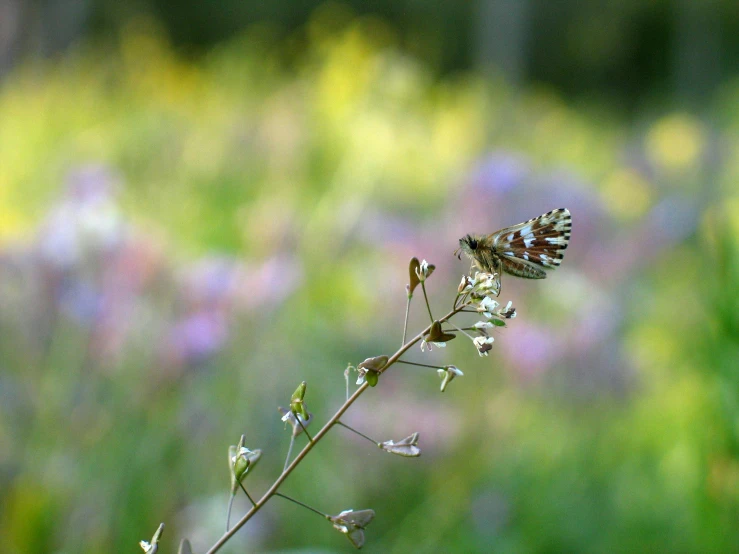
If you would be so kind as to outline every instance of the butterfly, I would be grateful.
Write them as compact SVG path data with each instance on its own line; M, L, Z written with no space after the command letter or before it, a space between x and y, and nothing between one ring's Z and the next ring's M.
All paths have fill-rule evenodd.
M569 242L572 225L569 209L556 209L519 224L507 227L488 235L467 235L459 240L460 248L455 252L461 260L460 250L472 259L475 265L483 272L500 275L502 271L515 276L532 279L546 279L546 269L555 269L560 265Z

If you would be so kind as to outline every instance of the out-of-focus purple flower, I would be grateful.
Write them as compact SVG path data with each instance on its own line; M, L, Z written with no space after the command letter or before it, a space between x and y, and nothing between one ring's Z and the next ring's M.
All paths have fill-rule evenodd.
M191 314L178 323L174 325L169 335L167 347L167 354L168 360L176 365L183 364L196 364L205 361L222 347L228 336L228 329L226 319L222 314L204 311Z
M101 201L106 201L114 198L118 187L118 178L107 166L95 164L91 164L80 167L68 174L67 181L67 191L66 195L69 200L79 204L91 203L95 204Z
M550 369L551 365L559 360L565 346L564 341L557 337L556 333L545 328L523 321L516 324L516 333L506 333L505 340L500 341L501 347L510 361L516 368L520 376L526 380L535 379Z
M470 176L471 184L476 191L482 192L495 193L496 195L505 194L518 186L526 180L530 173L530 163L527 157L519 153L499 150L491 153L479 162L477 166L472 169Z
M403 246L415 239L414 230L407 217L401 217L379 209L373 205L363 208L361 219L357 225L356 232L359 239L376 248L388 248L392 245Z
M240 263L233 259L222 257L210 257L199 261L194 265L183 269L181 278L183 282L182 286L185 300L192 305L217 304L233 297L238 288L240 279L243 278L244 269Z
M93 325L102 308L103 299L98 287L91 282L77 279L64 279L59 290L58 302L62 312L74 320L84 325Z
M268 259L259 266L245 268L240 276L236 293L239 305L249 309L254 309L272 305L276 305L286 300L293 291L302 283L303 277L302 266L298 260L291 255L279 254Z

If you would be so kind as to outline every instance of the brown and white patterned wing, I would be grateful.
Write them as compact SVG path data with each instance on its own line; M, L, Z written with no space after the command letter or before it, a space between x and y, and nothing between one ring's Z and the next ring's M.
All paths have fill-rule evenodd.
M560 265L571 236L571 215L567 209L557 209L527 221L501 230L493 234L492 241L494 251L500 257L503 269L507 272L520 277L538 279L547 277L544 269L554 269Z

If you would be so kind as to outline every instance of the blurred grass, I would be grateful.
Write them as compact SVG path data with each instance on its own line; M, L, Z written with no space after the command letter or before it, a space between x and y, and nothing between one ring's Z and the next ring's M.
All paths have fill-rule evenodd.
M248 446L266 451L249 487L262 490L280 470L287 440L276 411L303 378L309 382L308 407L324 420L343 396L345 363L392 350L400 339L407 258L415 254L439 265L432 284L434 306L449 304L462 267L450 256L461 230L485 232L567 203L576 219L573 243L563 269L542 283L505 283L521 315L497 339L491 357L481 359L460 339L432 358L460 366L466 374L440 396L435 376L412 371L389 375L348 419L382 440L420 430L424 456L416 461L390 459L337 430L288 482L286 491L329 512L370 507L379 513L368 532L367 551L617 552L621 551L722 552L739 548L739 417L737 323L739 216L739 83L726 87L704 119L678 111L627 124L600 106L570 106L550 92L533 87L518 92L470 73L442 80L397 50L392 30L376 19L356 19L327 7L317 13L301 35L279 44L267 27L257 27L195 61L174 53L154 23L141 21L104 46L84 45L64 57L20 66L0 88L0 238L3 273L0 294L0 542L8 552L102 552L130 549L165 520L168 547L186 535L201 552L221 534L228 490L226 448L246 432ZM104 249L57 274L38 262L48 212L64 200L63 177L94 162L117 175L115 203L132 239L126 248L145 267L131 291L100 276L123 274ZM274 500L259 521L242 532L227 550L346 549L347 542L313 515ZM108 286L131 307L112 316L118 344L110 353L95 351L102 323L72 318L49 284L73 279L99 290ZM189 310L222 317L229 339L190 364L168 363L161 353ZM199 292L197 264L221 257L257 273L235 293ZM291 261L283 269L258 273L276 255ZM513 164L491 169L485 165L491 153ZM520 360L537 347L543 351L537 363ZM699 225L670 203L677 198ZM419 305L411 324L424 323Z

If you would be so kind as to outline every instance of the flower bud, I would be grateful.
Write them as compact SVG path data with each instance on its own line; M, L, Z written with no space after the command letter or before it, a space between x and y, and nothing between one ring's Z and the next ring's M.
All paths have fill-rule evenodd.
M248 472L258 461L262 453L259 449L252 451L245 447L245 436L242 435L237 446L229 446L229 466L231 477L231 495L235 494L239 484L242 482Z
M474 283L474 282L468 275L463 275L460 283L458 287L458 294L461 294L466 291L471 289Z
M300 414L304 420L309 419L309 415L305 406L304 399L306 392L307 385L304 380L298 387L291 397L290 410L296 415Z

